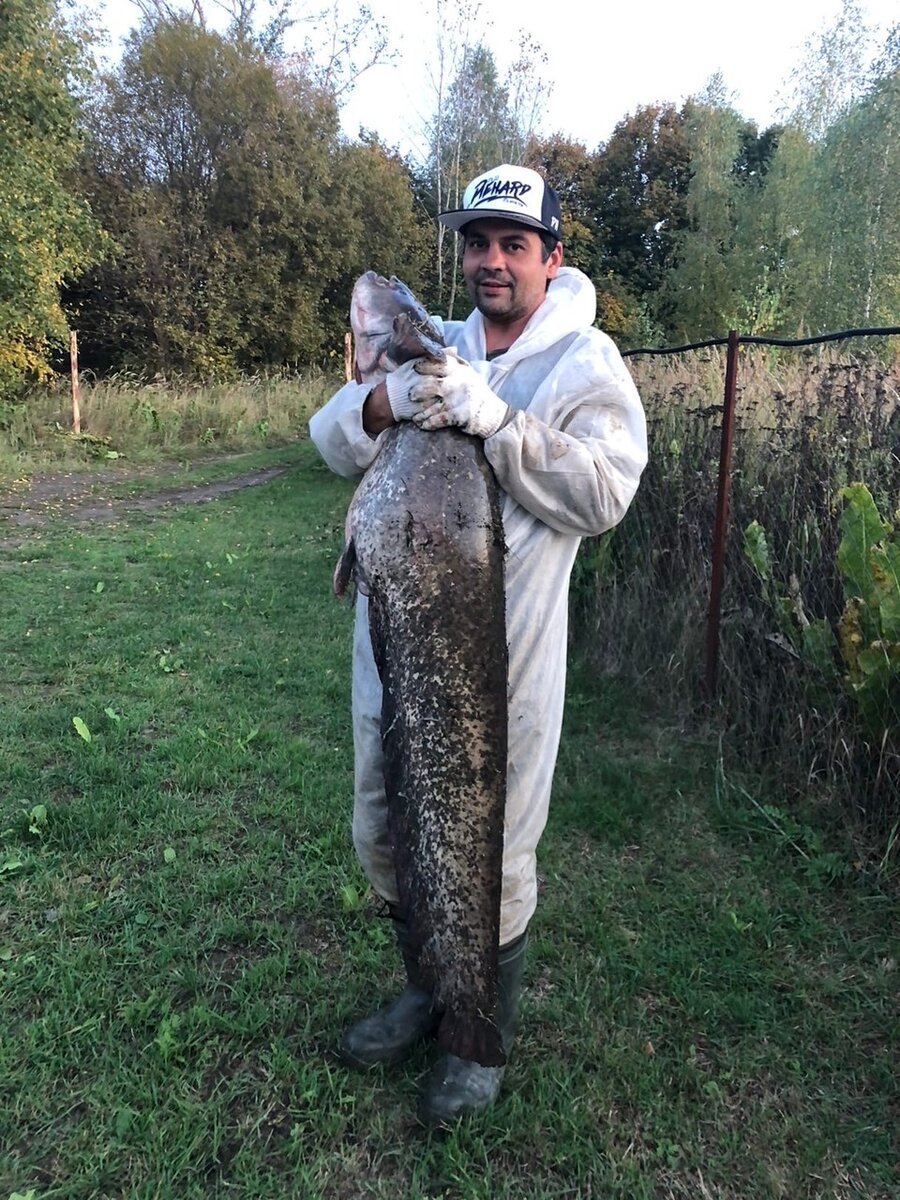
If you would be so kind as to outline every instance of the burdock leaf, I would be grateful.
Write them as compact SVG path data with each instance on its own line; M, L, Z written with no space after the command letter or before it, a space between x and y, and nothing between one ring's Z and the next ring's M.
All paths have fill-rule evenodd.
M759 523L754 520L747 527L744 534L743 550L745 555L763 582L768 582L771 577L771 564L765 531Z
M837 553L838 563L846 582L845 595L860 597L871 604L875 598L875 584L872 567L872 547L881 541L890 528L882 521L870 492L864 484L854 483L842 489L841 493L846 503L840 522L842 537Z
M835 637L829 622L824 619L818 619L808 624L802 631L802 643L805 657L820 673L830 678L839 674L834 654L835 646Z
M77 716L72 718L72 723L80 737L87 743L92 743L92 737L91 732L82 718Z

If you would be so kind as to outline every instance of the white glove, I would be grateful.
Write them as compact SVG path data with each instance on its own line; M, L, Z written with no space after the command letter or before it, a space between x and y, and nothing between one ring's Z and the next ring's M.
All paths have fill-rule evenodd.
M387 391L389 405L395 421L409 420L421 413L421 404L414 401L411 397L411 392L414 386L421 383L423 376L416 371L416 364L423 364L428 361L418 358L406 362L387 374L384 381Z
M431 431L454 426L466 433L485 438L492 436L506 421L510 413L509 407L492 390L472 366L449 352L445 363L440 365L440 374L431 371L412 388L410 397L418 406L412 418L415 424L423 430Z

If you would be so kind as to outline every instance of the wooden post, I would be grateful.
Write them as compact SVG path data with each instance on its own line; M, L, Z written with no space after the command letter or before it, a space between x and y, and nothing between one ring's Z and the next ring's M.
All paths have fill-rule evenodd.
M70 332L71 393L72 397L73 429L76 434L81 434L81 425L80 388L78 364L77 333L73 328Z
M344 351L345 381L350 382L353 378L353 352L352 333L348 331L344 336Z

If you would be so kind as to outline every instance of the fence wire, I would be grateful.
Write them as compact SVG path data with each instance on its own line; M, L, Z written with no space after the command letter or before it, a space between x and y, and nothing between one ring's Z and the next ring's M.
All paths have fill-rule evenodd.
M856 480L866 483L883 518L892 519L900 501L900 359L889 366L864 356L778 357L754 353L758 346L792 347L900 334L900 326L843 330L811 338L781 339L746 335L733 339L749 349L739 356L727 536L723 541L723 579L716 710L723 723L725 752L734 764L772 770L777 786L812 800L839 795L850 808L881 814L900 805L900 746L895 732L877 744L863 724L841 663L839 638L846 601L837 555L841 537L841 489ZM647 409L651 443L650 460L636 500L614 534L587 544L575 574L576 615L603 668L653 678L661 689L692 707L702 692L707 665L710 598L727 405L722 402L728 339L715 338L683 346L643 348L624 353L639 357L632 368ZM833 631L834 674L820 672L804 649L805 630L824 619ZM770 578L762 581L744 550L745 533L754 521L765 532ZM679 357L692 350L714 351L701 359ZM900 731L900 697L894 723Z
M737 344L742 345L766 345L782 347L799 347L845 340L857 337L900 335L900 325L889 327L879 327L857 328L801 338L790 339L759 335L737 335ZM668 355L706 348L728 346L730 337L721 337L691 343L674 347L644 347L622 351L623 357L642 355Z

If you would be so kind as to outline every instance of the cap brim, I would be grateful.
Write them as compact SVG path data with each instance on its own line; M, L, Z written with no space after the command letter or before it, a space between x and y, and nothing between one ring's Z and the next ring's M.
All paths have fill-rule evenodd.
M523 225L561 240L560 235L549 228L536 219L526 216L519 216L504 209L495 209L480 208L470 209L452 210L438 214L438 220L441 224L460 232L465 226L475 221L486 218L499 220L514 224Z

